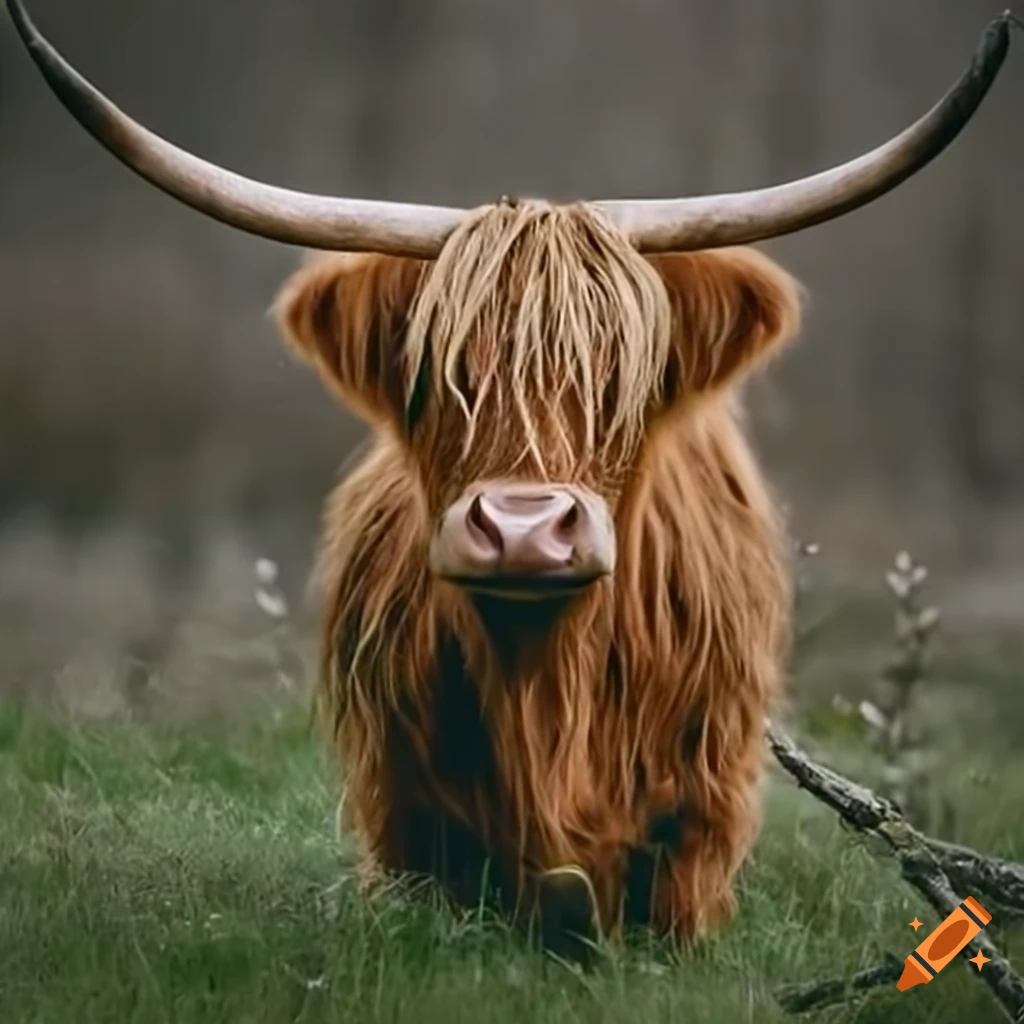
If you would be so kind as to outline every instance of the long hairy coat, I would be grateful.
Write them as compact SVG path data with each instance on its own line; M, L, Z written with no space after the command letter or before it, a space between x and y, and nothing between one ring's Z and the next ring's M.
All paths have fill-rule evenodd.
M565 864L579 864L593 879L604 928L640 921L687 939L732 913L734 877L758 832L763 720L780 687L787 652L789 599L782 526L742 432L733 392L744 375L796 334L800 296L795 282L765 256L746 248L645 257L586 206L489 206L470 216L433 263L376 255L316 255L286 283L275 309L285 335L340 399L373 427L370 445L326 503L319 570L325 598L319 707L345 775L344 822L359 837L367 869L430 874L467 904L479 900L483 878L512 910L529 904L539 871ZM569 602L507 602L466 593L430 573L427 547L441 515L469 483L498 477L582 483L606 500L614 519L618 561L614 573Z

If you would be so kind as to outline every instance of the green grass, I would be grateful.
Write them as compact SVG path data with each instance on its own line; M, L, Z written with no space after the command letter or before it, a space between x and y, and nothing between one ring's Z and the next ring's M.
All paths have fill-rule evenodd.
M735 923L684 958L637 935L590 974L580 974L531 950L520 938L479 914L457 917L436 903L390 894L370 902L355 889L350 852L335 840L332 779L301 709L268 708L228 725L156 726L121 721L61 722L10 704L0 706L0 1019L8 1024L43 1022L308 1022L312 1021L509 1022L770 1022L785 1020L773 997L779 985L851 973L891 951L902 959L916 943L907 923L916 915L931 929L937 916L900 881L893 864L878 860L809 796L772 777L764 832L742 882ZM901 995L891 985L860 1001L804 1020L959 1024L999 1020L984 987L957 962L931 984ZM1024 822L1006 810L1019 802L999 786L973 791L966 782L956 798L967 838L988 850L1024 852ZM1010 955L1024 955L1018 936Z

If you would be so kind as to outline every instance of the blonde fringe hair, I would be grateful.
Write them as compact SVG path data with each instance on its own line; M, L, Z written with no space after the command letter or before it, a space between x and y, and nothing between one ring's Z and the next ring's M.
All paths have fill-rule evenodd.
M593 210L583 205L556 207L541 203L490 206L474 212L452 235L423 285L413 309L406 341L406 379L409 396L429 351L434 389L447 391L459 405L467 421L463 452L468 453L477 435L481 411L493 400L496 421L517 424L526 442L519 461L531 455L542 470L553 455L559 462L579 465L620 452L636 452L645 428L647 408L658 399L670 341L671 311L664 286L653 267ZM568 393L582 414L582 437L571 437L556 415L541 420L545 410L561 408ZM460 383L460 367L473 389L469 395Z

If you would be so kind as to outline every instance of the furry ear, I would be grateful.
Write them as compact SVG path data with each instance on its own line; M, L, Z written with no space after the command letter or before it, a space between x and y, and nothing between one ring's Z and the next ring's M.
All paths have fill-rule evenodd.
M801 323L801 289L796 280L766 256L752 249L743 247L653 256L649 259L666 286L673 312L673 339L666 381L666 396L669 401L728 387L795 336Z
M402 347L407 321L426 265L423 261L372 254L315 254L284 284L271 311L288 344L318 371L328 385L353 412L372 423L401 421L405 399Z

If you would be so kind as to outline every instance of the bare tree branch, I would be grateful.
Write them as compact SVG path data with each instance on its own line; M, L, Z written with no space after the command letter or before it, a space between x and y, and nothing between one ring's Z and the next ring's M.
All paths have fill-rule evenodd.
M889 953L881 964L855 973L850 979L841 978L803 985L790 986L779 993L778 999L784 1010L790 1013L802 1013L836 1004L881 985L893 984L899 979L905 964Z
M1010 861L982 855L970 848L926 837L926 844L949 878L960 889L968 888L982 892L992 901L1000 905L1024 913L1024 866Z
M983 891L999 904L1017 907L1024 875L1024 867L983 855L966 847L954 846L926 837L906 822L895 806L870 790L811 760L778 725L768 722L767 737L776 759L798 784L834 810L857 831L878 837L899 861L903 877L923 895L943 919L962 902L955 892L950 878L962 890ZM973 945L991 961L979 973L1008 1019L1016 1024L1024 1023L1024 982L983 930L960 954L967 961ZM803 1009L810 1009L888 982L884 964L854 976L862 979L857 990L829 981L803 991ZM792 991L780 996L787 1010L799 993ZM807 1005L816 988L816 1000Z

